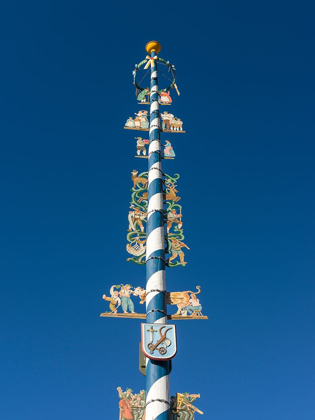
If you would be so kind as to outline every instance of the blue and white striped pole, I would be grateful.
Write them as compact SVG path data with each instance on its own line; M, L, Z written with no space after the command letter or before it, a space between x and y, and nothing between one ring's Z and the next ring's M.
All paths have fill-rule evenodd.
M167 324L166 284L165 277L165 244L164 221L164 208L163 187L161 157L160 124L157 65L156 60L153 59L160 50L160 45L151 41L146 47L148 52L152 58L151 69L150 94L150 120L148 166L148 203L147 226L146 231L147 235L146 262L146 323ZM170 397L169 392L169 385L170 361L155 361L147 358L146 377L146 420L169 420L170 413L169 406Z

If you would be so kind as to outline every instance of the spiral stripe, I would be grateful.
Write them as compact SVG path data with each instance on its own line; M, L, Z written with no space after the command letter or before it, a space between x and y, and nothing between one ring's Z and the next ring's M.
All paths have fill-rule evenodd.
M150 254L147 258L147 276L149 280L147 282L147 286L151 280L151 276L157 272L157 271L164 270L164 274L165 274L165 270L164 257L164 251L162 248L161 250L157 250ZM148 264L148 260L151 260L149 259L154 259L156 263L156 265L151 264ZM165 276L165 275L162 281L163 283ZM161 280L159 276L159 281L161 282ZM165 289L160 289L163 290Z
M152 197L148 206L148 222L154 211L159 210L158 206L161 200L162 198L163 200L163 194L160 193L156 194Z
M149 137L150 141L148 159L148 213L146 229L147 236L146 257L146 273L147 281L146 288L147 296L146 301L147 323L152 323L163 324L167 322L167 310L166 297L164 291L166 290L165 271L165 242L164 219L164 202L161 159L160 124L160 118L158 96L158 78L156 61L151 67L150 98L150 122ZM147 358L146 385L147 393L146 420L169 420L169 404L163 401L169 401L169 381L170 363L167 361L154 361ZM155 57L155 52L152 52L151 56Z
M162 236L164 233L164 228L162 227L156 227L150 234L147 238L147 255L151 255L155 250L160 249L162 249L161 250L165 248L165 242L163 237ZM159 221L160 217L156 214L149 219L149 220L147 224L147 228L151 228L149 227L153 225L153 229L155 225L162 223L160 222Z
M157 362L153 361L152 363L147 363L147 375L153 378L149 392L148 392L146 400L147 404L146 418L150 418L155 419L159 418L162 419L167 419L170 417L158 417L163 415L168 414L169 405L165 402L155 401L158 399L162 400L169 401L168 394L169 362L161 362L157 367ZM152 377L152 373L156 373L160 376L158 378ZM157 393L160 397L156 398ZM153 367L154 371L152 372Z
M152 152L153 153L160 150L160 146L159 141L155 140L154 143L153 141L149 147L149 156ZM156 161L159 162L159 160ZM161 176L162 178L162 173Z
M147 223L147 228L149 228L153 229L147 239L147 255L150 256L154 251L159 250L163 250L165 247L165 243L163 239L162 237L161 239L161 233L164 233L164 228L159 226L163 223L163 217L164 216L159 213L151 216Z
M161 178L155 178L154 180L150 180L149 189L149 195L151 198L156 194L160 193L162 188L163 188L162 183L162 182ZM160 201L163 203L163 200Z

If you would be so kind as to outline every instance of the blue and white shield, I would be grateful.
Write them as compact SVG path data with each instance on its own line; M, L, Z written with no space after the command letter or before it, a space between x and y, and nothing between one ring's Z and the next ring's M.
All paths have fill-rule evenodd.
M162 324L155 324L141 323L141 335L142 351L145 356L153 360L170 360L176 355L177 351L176 329L176 325Z

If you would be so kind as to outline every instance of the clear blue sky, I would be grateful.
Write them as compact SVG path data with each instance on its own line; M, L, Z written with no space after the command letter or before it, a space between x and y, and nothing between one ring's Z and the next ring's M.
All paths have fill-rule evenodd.
M187 267L167 270L168 289L175 291L202 286L201 302L210 321L177 322L179 347L171 377L171 391L202 393L198 405L205 413L204 420L313 420L315 413L314 390L314 250L314 66L314 3L305 1L236 1L226 0L160 3L154 11L152 2L14 1L3 2L0 15L1 60L0 132L1 136L1 273L0 420L118 420L117 385L137 391L145 387L145 380L138 371L138 345L141 321L101 319L98 315L108 308L102 297L113 283L145 284L145 269L126 262L126 234L132 169L145 170L145 160L135 160L134 133L122 130L126 118L137 110L131 75L134 65L145 57L144 45L152 38L162 42L161 56L176 65L181 96L175 100L171 111L182 119L188 134L170 137L177 155L176 160L166 162L165 172L180 173L179 187L184 216L185 240L192 250L187 252Z

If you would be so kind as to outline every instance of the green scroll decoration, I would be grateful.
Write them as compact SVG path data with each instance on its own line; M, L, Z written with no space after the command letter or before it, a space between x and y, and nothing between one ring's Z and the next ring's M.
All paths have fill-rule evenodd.
M164 179L165 187L166 219L166 246L165 253L168 254L167 264L169 267L184 266L186 265L184 248L190 249L183 241L184 240L182 216L182 206L177 202L182 198L177 195L177 181L181 175L176 174L172 177L169 175L165 174L165 181Z
M147 184L148 186L148 172L143 172L138 175L138 171L134 170L131 177L133 184L130 205L130 210L128 216L128 227L127 242L126 249L131 256L127 260L143 266L146 262L146 227L147 217L148 195ZM182 216L182 206L178 203L181 198L177 194L177 181L180 177L179 173L172 176L164 174L165 194L164 198L165 202L165 220L166 238L165 251L167 256L166 260L169 267L186 266L184 249L189 247L183 242L184 238Z
M146 231L145 227L147 218L148 192L147 188L148 182L148 172L143 172L139 174L135 169L132 173L133 188L131 190L132 192L130 204L130 210L128 216L128 222L129 222L127 238L128 242L126 248L128 253L134 256L128 258L127 261L132 261L137 264L141 265L145 265L146 249Z

